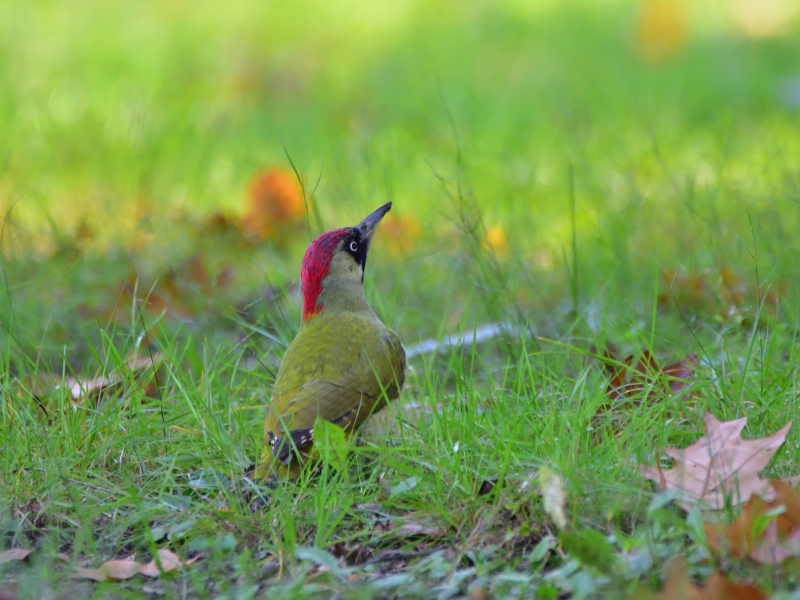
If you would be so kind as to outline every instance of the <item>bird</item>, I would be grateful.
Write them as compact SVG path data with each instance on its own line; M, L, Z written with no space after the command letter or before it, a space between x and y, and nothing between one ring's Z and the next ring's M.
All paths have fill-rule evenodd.
M351 437L370 415L383 409L388 402L398 397L405 381L407 362L405 350L398 335L384 324L369 305L364 292L364 273L371 241L377 226L393 205L389 201L354 226L329 231L316 238L307 249L301 265L302 317L298 332L283 356L275 380L265 422L264 447L255 474L263 480L273 476L296 479L307 464L317 462L320 454L314 450L314 423L318 417L341 427Z

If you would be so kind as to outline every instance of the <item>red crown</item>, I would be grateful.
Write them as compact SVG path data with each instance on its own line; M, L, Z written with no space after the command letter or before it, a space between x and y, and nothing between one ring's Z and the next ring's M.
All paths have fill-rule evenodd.
M304 256L301 269L301 288L304 300L302 317L303 321L317 314L323 310L324 306L317 303L319 295L322 291L322 281L328 274L333 253L341 239L351 232L351 227L329 231L321 235L310 244Z

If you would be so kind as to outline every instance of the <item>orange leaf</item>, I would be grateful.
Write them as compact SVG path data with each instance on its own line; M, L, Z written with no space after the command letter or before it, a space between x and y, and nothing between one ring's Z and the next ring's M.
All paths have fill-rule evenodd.
M775 494L775 499L767 502L754 494L744 505L738 519L729 525L704 523L707 544L714 554L721 555L728 553L737 558L748 556L759 562L770 564L777 564L800 554L800 493L785 481L771 480L771 488ZM763 530L759 530L758 519L773 510L783 506L784 512L775 516Z
M742 507L742 511L737 520L730 524L716 524L704 523L706 542L713 553L717 555L728 553L737 558L742 558L751 552L755 547L758 539L763 532L756 529L756 520L768 512L773 508L772 503L764 502L760 497L753 495Z
M778 524L773 521L768 526L766 530L759 540L757 546L751 551L749 556L754 560L760 563L776 565L781 563L790 558L800 556L800 528L794 530L787 536L782 539L778 532Z
M734 583L719 573L714 573L708 580L704 586L697 585L689 579L684 558L680 557L672 560L667 569L664 590L657 596L657 600L767 600L767 596L752 585Z
M670 58L678 52L686 43L688 27L687 8L685 3L681 0L645 0L638 26L637 43L640 54L650 62L661 62Z
M258 172L248 188L245 206L245 215L242 222L243 229L247 235L267 240L290 224L303 222L306 217L306 208L302 190L295 175L274 167Z
M381 229L382 243L385 243L391 253L396 255L407 253L413 249L414 243L421 233L421 228L418 220L413 216L398 215L393 212L381 223Z

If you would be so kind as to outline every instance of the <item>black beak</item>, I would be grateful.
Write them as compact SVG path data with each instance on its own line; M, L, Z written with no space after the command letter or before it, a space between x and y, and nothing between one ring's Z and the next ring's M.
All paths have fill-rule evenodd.
M392 202L388 202L373 212L354 228L361 232L362 239L368 242L371 238L377 226L384 216L391 210Z

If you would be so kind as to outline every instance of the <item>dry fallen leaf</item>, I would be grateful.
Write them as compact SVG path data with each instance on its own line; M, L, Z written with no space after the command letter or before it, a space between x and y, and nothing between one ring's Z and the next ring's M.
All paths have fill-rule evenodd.
M632 406L639 406L644 401L652 401L664 400L680 393L691 381L699 362L697 355L693 354L688 355L682 360L666 366L662 369L649 351L645 349L638 361L635 355L630 355L623 362L618 361L616 349L609 345L606 350L603 361L610 377L606 392L607 401L598 408L593 419L593 427L596 431L594 439L597 443L602 437L605 426L610 425L610 430L616 434L623 429L628 421L626 409ZM610 422L603 415L610 414Z
M645 350L634 366L635 354L627 357L620 368L613 367L609 368L612 377L606 390L606 394L610 401L635 396L649 388L654 392L666 393L668 390L677 395L689 383L699 363L699 359L696 354L687 355L684 359L661 369L649 350ZM611 408L608 403L603 408Z
M726 499L734 506L738 506L756 494L766 501L774 500L776 493L769 481L759 478L758 473L763 470L784 440L791 425L791 421L776 433L762 439L744 440L740 434L747 421L746 417L727 422L720 422L710 412L705 415L707 434L689 447L681 449L665 448L665 453L676 461L671 470L659 467L640 467L640 476L657 482L662 490L681 490L685 496L678 504L687 510L691 504L700 504L704 508L717 510L725 507Z
M765 531L759 530L757 520L763 516L772 509L771 503L765 502L759 497L754 495L742 507L742 511L737 520L730 524L720 524L704 523L706 542L712 552L717 555L729 554L737 558L742 558L751 552L755 547L758 539Z
M18 560L24 560L32 551L28 549L17 548L13 548L6 551L0 553L0 564L2 564Z
M399 518L395 521L379 523L376 528L384 532L390 532L395 536L405 537L422 536L432 538L440 538L446 536L446 528L433 523L430 516L419 513L414 513Z
M680 557L673 560L667 568L664 590L655 597L659 600L767 600L767 596L755 587L747 584L736 584L719 573L715 573L709 578L704 586L697 585L689 579L684 558Z
M117 391L131 375L141 385L147 385L163 359L163 353L154 353L152 358L147 351L140 351L129 356L124 367L105 376L100 376L79 380L71 376L67 377L63 384L56 386L56 390L63 387L69 390L73 404L77 404L88 399L100 399Z
M111 560L106 562L97 568L77 568L72 575L73 578L90 579L100 582L110 580L126 580L131 578L140 572L141 566L135 559L133 555L125 559Z
M775 562L775 556L785 556L788 551L797 555L796 543L791 540L800 525L800 493L785 481L771 480L771 486L775 493L775 500L765 502L761 497L754 495L743 505L739 517L732 524L718 524L704 523L706 541L711 551L718 555L727 553L738 558L749 555L760 562ZM765 516L771 511L779 510L783 506L783 512L770 518Z
M161 563L162 571L160 571L156 563L155 559L142 566L140 572L144 575L150 577L158 577L163 572L167 572L178 569L183 565L178 556L168 549L161 548L156 552ZM194 560L185 563L190 564Z
M119 580L124 580L132 578L138 573L149 577L158 577L161 573L171 571L194 562L200 557L197 556L183 564L171 550L161 548L157 552L163 570L158 569L155 559L144 565L133 560L133 556L126 559L107 561L97 568L77 568L72 575L73 578L91 579L96 581Z

